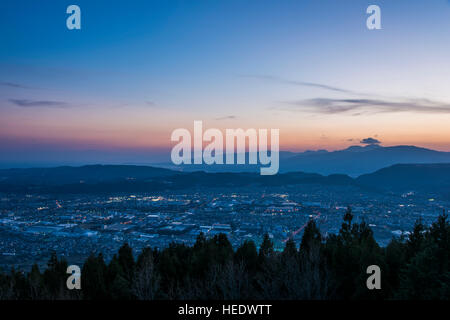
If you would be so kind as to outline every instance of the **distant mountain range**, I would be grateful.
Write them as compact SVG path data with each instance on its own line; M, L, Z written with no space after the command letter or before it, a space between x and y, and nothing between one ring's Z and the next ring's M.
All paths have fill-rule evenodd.
M280 168L285 172L301 170L301 171L312 172L323 174L339 173L354 176L370 173L383 168L396 164L409 163L425 164L436 163L450 163L450 152L443 152L412 146L402 146L384 147L376 145L362 146L353 146L343 150L331 152L309 152L296 155L287 159L280 164Z
M370 174L362 175L356 178L340 174L324 175L300 172L282 173L271 176L262 176L258 173L220 173L192 172L179 172L161 168L137 166L96 165L77 167L37 168L29 169L10 169L0 170L0 192L35 193L85 193L138 192L166 191L199 188L229 188L250 187L278 187L311 184L327 186L353 186L382 192L387 191L401 192L408 191L420 191L438 193L450 195L450 162L440 164L399 164L384 168Z
M282 173L298 171L316 173L324 175L335 174L344 174L356 177L363 174L367 174L375 171L395 164L406 163L428 164L437 163L450 163L450 152L442 152L414 146L399 146L385 147L377 145L369 145L367 146L352 146L347 149L329 152L325 150L309 151L299 153L280 151L280 157L279 172ZM254 172L259 171L259 165L185 165L175 166L169 163L159 164L159 166L167 168L191 172L201 170L207 172Z
M358 177L355 180L358 185L376 187L380 189L398 191L416 190L421 191L429 191L450 192L450 163L444 163L440 164L400 164L381 169L371 174L366 174Z
M173 175L177 172L168 169L145 166L123 165L88 165L79 167L65 166L50 168L35 168L13 169L0 169L0 183L16 185L60 185L78 183L95 183L108 182L120 180L140 180L144 181L150 178L160 177Z

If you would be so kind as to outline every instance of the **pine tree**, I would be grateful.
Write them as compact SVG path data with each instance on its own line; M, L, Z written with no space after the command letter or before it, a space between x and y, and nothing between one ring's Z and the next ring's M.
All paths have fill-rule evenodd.
M264 258L266 258L272 256L274 252L274 245L272 241L270 239L269 235L266 233L263 238L263 240L260 247L259 253L259 257Z
M39 268L37 264L33 264L33 265L29 274L28 275L28 280L30 288L30 295L31 299L35 299L44 298L42 297L43 293L42 291L43 285L43 280Z
M125 243L119 250L118 255L118 261L120 266L121 266L125 279L129 282L132 280L134 271L135 263L132 251L132 248L127 244L129 243Z
M321 243L322 239L322 237L320 231L317 227L314 220L312 219L311 219L305 228L304 232L300 246L300 252L303 254L307 254L313 246L314 247L319 247Z
M87 259L84 264L82 269L81 286L83 294L85 299L93 300L98 299L102 300L108 298L106 271L106 266L103 259L103 257L100 253L97 257L92 253Z
M286 241L285 246L285 247L283 251L283 256L286 257L296 257L297 253L297 249L295 241L291 238L290 238Z
M241 245L236 251L234 257L235 263L240 264L238 263L243 263L247 271L255 271L257 267L258 259L258 254L256 246L254 242L250 240L245 240Z
M139 256L136 264L136 268L132 282L132 291L136 298L140 300L153 300L155 297L158 289L159 283L159 278L156 272L154 264L153 253L150 248L144 248Z

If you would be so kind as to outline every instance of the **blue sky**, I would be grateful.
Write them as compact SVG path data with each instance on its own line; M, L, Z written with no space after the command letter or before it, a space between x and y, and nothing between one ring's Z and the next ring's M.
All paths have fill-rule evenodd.
M282 148L292 150L319 149L338 149L364 138L376 136L385 144L415 144L449 151L450 89L450 49L450 3L445 0L413 1L346 1L261 0L173 1L19 1L0 2L0 146L7 151L0 162L15 163L26 157L37 163L69 161L76 152L78 161L147 161L142 154L159 154L170 147L170 132L177 127L191 127L194 120L202 120L210 127L226 128L243 127L280 128ZM371 4L380 5L382 14L382 30L369 31L366 27L366 8ZM68 30L65 25L67 7L70 3L79 5L82 13L82 30ZM92 158L82 153L96 153Z

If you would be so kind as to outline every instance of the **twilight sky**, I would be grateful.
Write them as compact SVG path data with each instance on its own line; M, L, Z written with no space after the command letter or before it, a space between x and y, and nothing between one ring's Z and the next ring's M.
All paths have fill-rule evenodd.
M92 0L54 1L0 1L0 167L15 166L95 163L146 163L168 159L171 147L170 134L176 128L192 129L194 120L203 120L204 128L280 128L281 149L296 151L311 149L342 149L371 136L386 146L406 143L450 152L450 2L446 0L374 0L370 1L356 0L182 0L110 1ZM372 3L381 7L383 29L370 31L366 27L366 9ZM82 30L67 30L66 25L66 7L71 4L80 5L82 18Z

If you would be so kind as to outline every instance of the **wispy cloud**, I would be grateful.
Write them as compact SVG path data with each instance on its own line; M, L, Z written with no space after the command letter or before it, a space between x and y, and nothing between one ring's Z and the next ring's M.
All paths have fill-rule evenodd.
M27 89L36 89L33 87L31 87L16 83L10 82L6 82L0 81L0 86L8 87L12 88Z
M450 104L426 99L405 99L401 100L393 99L342 99L321 98L317 98L311 99L297 101L285 102L296 107L288 109L292 110L303 111L327 114L336 114L350 112L358 112L353 115L359 115L363 113L376 113L399 112L439 113L450 113Z
M20 107L29 108L39 107L60 108L65 108L69 107L69 104L65 102L59 101L39 100L16 99L10 99L9 101L13 104Z
M250 78L274 82L284 84L300 86L310 87L322 89L335 92L352 94L365 95L366 94L345 89L325 84L311 82L299 81L291 80L273 76L269 75L241 75L241 77Z
M232 120L237 118L237 117L233 115L228 115L230 116L218 117L220 118L215 118L215 120Z
M145 100L145 105L149 107L156 108L154 107L158 107L158 105L153 101L151 101L147 100L146 102Z
M427 99L397 99L374 94L356 91L338 87L332 86L326 84L291 80L269 75L240 75L243 77L251 78L274 82L282 84L293 85L317 88L336 93L343 94L351 98L340 98L342 99L323 97L303 100L291 101L285 101L282 103L294 106L289 108L276 108L276 109L328 114L336 114L352 112L352 115L357 116L362 114L373 113L406 112L433 113L450 113L450 103L446 102L440 102Z

